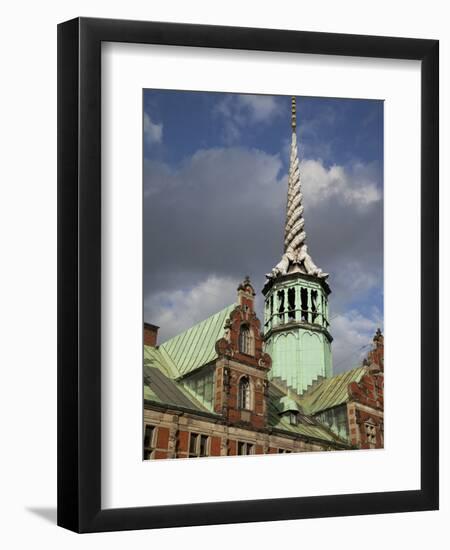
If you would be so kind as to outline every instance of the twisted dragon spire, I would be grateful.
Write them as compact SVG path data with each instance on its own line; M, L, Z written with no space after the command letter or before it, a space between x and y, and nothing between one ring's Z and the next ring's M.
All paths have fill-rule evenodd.
M298 272L316 276L324 279L329 276L315 265L307 251L306 238L306 233L304 229L303 208L298 153L296 128L297 124L296 105L296 98L292 96L291 117L292 137L291 141L290 160L288 184L284 245L284 253L280 261L267 276L270 279L282 275Z

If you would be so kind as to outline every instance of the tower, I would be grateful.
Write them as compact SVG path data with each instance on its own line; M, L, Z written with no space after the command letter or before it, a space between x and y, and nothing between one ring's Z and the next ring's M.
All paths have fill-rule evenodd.
M264 329L265 350L272 358L271 378L279 378L287 385L302 394L316 379L332 377L331 337L329 330L328 296L331 292L327 282L328 275L315 265L308 252L304 227L303 208L297 146L296 123L296 100L293 96L291 121L292 133L284 241L284 252L280 261L266 277L268 279L262 291L265 298Z

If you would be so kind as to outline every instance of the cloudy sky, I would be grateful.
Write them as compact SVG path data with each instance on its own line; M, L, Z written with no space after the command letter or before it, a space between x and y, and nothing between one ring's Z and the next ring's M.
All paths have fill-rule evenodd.
M279 261L282 253L290 138L290 96L265 96L213 93L145 90L144 100L144 320L160 326L159 339L160 343L236 300L236 286L248 273L257 293L257 310L262 318L263 298L261 292L267 272ZM317 265L329 273L331 326L334 368L336 373L354 367L366 352L377 327L383 328L383 102L377 101L297 97L297 119L308 250Z

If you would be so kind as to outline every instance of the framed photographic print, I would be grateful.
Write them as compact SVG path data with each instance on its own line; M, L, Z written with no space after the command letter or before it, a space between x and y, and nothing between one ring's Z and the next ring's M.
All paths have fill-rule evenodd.
M426 510L438 508L438 41L430 40L80 18L60 24L58 30L58 304L58 525L79 532L87 532Z

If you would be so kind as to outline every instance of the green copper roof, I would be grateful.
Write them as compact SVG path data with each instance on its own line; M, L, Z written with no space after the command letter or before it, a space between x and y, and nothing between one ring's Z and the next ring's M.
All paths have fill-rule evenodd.
M183 376L196 369L214 360L217 356L215 349L215 345L216 341L224 336L224 328L225 322L236 305L232 304L182 333L168 340L159 346L160 357L166 368L168 375L175 378Z
M167 360L160 351L159 349L151 346L144 346L144 366L153 367L157 368L169 377L174 378L177 376L177 371L171 362L167 361Z
M295 434L313 438L328 442L339 443L347 447L347 443L339 438L317 420L300 413L297 414L298 424L291 424L289 415L279 414L282 407L282 402L286 395L282 392L280 388L271 383L269 385L268 416L269 425L273 428L281 430Z
M183 388L181 384L168 377L157 367L144 366L144 399L166 405L171 405L175 407L180 407L194 411L209 412L206 408Z
M279 402L279 406L280 412L285 412L289 411L300 412L300 407L296 401L289 396L287 395L283 397L282 397Z
M359 367L324 380L315 385L309 390L299 397L299 403L305 413L310 414L315 414L319 412L339 405L345 402L349 399L348 390L348 385L353 381L359 382L364 374L367 372L367 367Z

